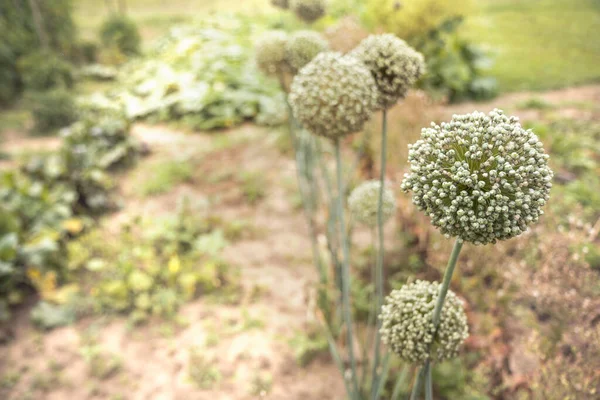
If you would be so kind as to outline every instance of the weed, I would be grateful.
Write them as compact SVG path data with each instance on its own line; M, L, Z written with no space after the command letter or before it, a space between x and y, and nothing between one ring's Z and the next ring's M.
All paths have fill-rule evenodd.
M241 183L243 196L249 204L254 205L264 198L266 195L266 190L267 182L265 177L262 172L253 172L245 171L240 174L239 179Z
M265 397L270 393L273 383L273 378L271 374L267 372L257 372L253 378L251 383L250 394L261 398Z
M190 160L177 160L175 161L165 161L155 165L151 169L148 175L141 186L141 194L144 196L150 196L165 193L169 191L175 186L182 183L191 181L193 173L193 167Z
M211 389L221 381L222 375L217 366L213 365L213 361L207 359L204 354L203 350L197 347L195 347L190 349L189 354L189 364L188 371L189 377L194 384L201 389Z

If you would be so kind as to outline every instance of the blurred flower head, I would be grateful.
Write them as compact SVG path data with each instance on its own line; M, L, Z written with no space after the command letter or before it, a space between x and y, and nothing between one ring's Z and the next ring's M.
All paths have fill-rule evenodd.
M326 7L326 0L290 0L290 9L295 13L297 17L305 21L306 22L311 23L322 17L325 13Z
M548 158L537 136L530 130L523 129L516 118L504 115L502 111L495 109L487 115L479 112L463 115L455 115L450 122L422 129L421 139L409 147L410 173L406 174L402 186L403 190L412 192L412 201L421 210L428 214L432 222L444 235L457 237L475 244L486 244L511 238L524 232L529 224L538 220L549 197L553 173L548 165Z
M300 123L312 133L332 139L359 131L363 128L364 124L371 116L376 104L377 94L375 83L368 69L359 61L352 57L344 57L341 53L329 52L323 52L319 54L296 75L292 83L289 99L295 116Z
M267 74L273 75L280 73L285 69L286 63L286 47L288 40L288 35L282 31L269 31L259 38L255 46L255 55L257 64L260 69Z
M326 40L317 32L308 30L296 31L291 35L286 47L287 61L294 72L298 71L312 60L320 52L327 50L328 44Z
M468 329L467 320L462 301L452 291L448 291L442 310L440 323L436 333L433 324L433 315L441 284L435 282L417 280L416 282L404 285L401 289L392 291L382 308L380 316L382 341L389 346L392 351L405 361L423 364L428 359L438 362L455 357L461 346L468 336Z
M380 186L380 181L367 181L361 184L353 190L348 199L348 203L349 209L354 219L363 224L372 227L377 224L378 205ZM383 222L387 221L395 213L395 200L393 192L388 188L384 186L382 209Z
M422 55L393 34L383 34L379 35L371 35L363 40L350 54L363 62L370 70L377 84L379 93L378 104L378 109L386 109L394 105L399 99L404 98L407 92L416 82L425 70L424 60Z

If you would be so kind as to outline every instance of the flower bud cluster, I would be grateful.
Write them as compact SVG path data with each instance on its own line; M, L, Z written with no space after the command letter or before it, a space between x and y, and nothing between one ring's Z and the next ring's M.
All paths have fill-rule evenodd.
M322 17L325 13L326 7L326 0L290 0L290 9L295 13L297 17L305 21L306 22L311 23Z
M326 40L317 32L308 30L296 31L291 35L286 47L286 59L293 72L297 72L298 71L307 64L318 54L323 51L327 50L328 44Z
M377 220L380 185L380 181L373 180L364 182L353 190L348 199L348 204L350 212L355 220L367 226L372 227L377 224ZM383 195L382 210L383 222L387 221L395 213L395 200L393 192L389 188L384 187Z
M380 315L382 341L389 346L392 351L405 361L422 364L429 359L436 362L455 357L461 346L468 336L468 327L462 301L452 291L448 291L442 310L440 323L436 333L433 323L433 315L441 284L418 280L413 283L404 285L401 289L393 291L387 298Z
M361 62L352 57L346 57L339 53L333 52L323 52L319 54L296 75L292 83L289 98L296 119L307 129L312 133L332 139L336 139L342 136L359 131L363 128L364 124L370 117L376 105L377 97L377 92L374 80L369 71Z
M363 62L370 70L376 82L379 92L378 109L387 109L396 103L399 99L404 98L407 92L416 82L425 70L424 60L422 55L393 34L381 34L379 35L371 35L362 41L350 54Z
M475 244L486 244L511 238L524 232L531 223L536 222L543 213L542 208L548 200L553 173L548 164L548 158L537 136L530 130L523 129L516 118L507 116L500 110L495 109L487 115L479 112L463 115L455 115L450 122L422 129L421 139L409 147L410 173L406 174L402 186L403 191L412 191L412 201L421 210L428 214L434 226L438 227L445 236L454 236Z
M288 40L288 35L282 31L271 31L264 34L257 42L255 48L255 56L258 67L264 72L271 75L280 73L285 69L286 61L286 47Z

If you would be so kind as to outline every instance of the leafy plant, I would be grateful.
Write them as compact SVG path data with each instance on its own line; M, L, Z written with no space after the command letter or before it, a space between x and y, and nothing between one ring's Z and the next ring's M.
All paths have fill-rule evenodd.
M426 73L420 83L421 87L432 93L446 97L452 102L468 99L482 100L494 97L497 93L497 83L495 79L484 74L493 63L481 48L462 38L458 30L463 21L462 16L446 20L423 36L414 40L414 45L424 56L427 63Z
M140 51L141 39L137 26L132 20L125 16L119 15L112 15L103 23L100 29L100 39L103 45L108 48L115 48L124 54L129 56L139 54Z
M232 282L233 277L227 265L219 259L220 250L226 244L219 230L211 230L210 224L203 223L190 212L186 203L182 203L177 214L166 219L150 221L135 220L125 227L121 234L113 240L107 240L100 231L92 232L69 244L69 269L77 272L83 284L83 291L93 298L97 311L127 313L134 322L141 322L152 316L174 317L180 305L200 294L208 294Z
M72 66L68 62L52 52L46 51L37 51L29 54L18 61L18 69L23 81L25 88L36 91L41 91L58 88L71 88L74 84L74 76Z
M206 130L230 127L247 120L254 120L264 124L279 124L285 112L282 106L277 86L263 77L257 70L250 49L250 38L253 29L249 22L241 19L225 19L213 18L196 25L178 27L159 40L143 60L133 60L124 66L119 85L125 89L116 95L105 95L106 101L123 104L129 119L150 119L154 121L179 121L196 130Z
M75 102L71 93L64 89L55 89L45 92L39 92L30 96L32 105L31 110L34 122L33 129L35 133L42 134L67 126L76 121L77 117Z

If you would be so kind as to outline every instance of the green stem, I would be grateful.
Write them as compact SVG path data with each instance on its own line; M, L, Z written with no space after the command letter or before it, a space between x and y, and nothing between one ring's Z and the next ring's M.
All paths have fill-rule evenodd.
M382 114L381 156L380 175L380 187L378 199L377 219L378 235L379 243L377 255L376 272L375 274L376 278L376 309L378 314L383 303L384 283L384 273L383 269L384 259L384 253L383 204L383 195L385 182L386 164L387 134L387 110L383 109ZM372 374L373 383L372 392L372 397L375 398L375 392L379 378L378 372L380 356L381 336L379 332L381 321L377 318L374 354L374 358Z
M450 284L463 243L462 239L458 238L456 240L445 271L444 276L432 318L432 320L434 327L434 339L441 319L441 313ZM420 370L418 379L413 388L413 392L420 390L416 385L420 386L422 383L422 377L425 373L426 368L424 365ZM428 360L426 364L430 364ZM410 400L414 400L412 396Z
M447 267L445 271L443 280L438 297L434 311L433 316L434 333L434 337L440 322L441 317L441 313L450 284L454 270L456 266L459 255L463 245L462 239L458 238L456 239Z
M410 400L417 400L420 394L421 389L423 385L423 382L425 370L424 368L420 368L420 369L417 376L411 393Z
M352 383L355 395L357 397L359 393L358 382L356 371L356 362L354 354L354 349L352 316L350 300L350 294L351 284L349 259L350 260L348 244L344 237L346 232L344 213L344 186L342 180L342 167L340 145L340 140L338 137L335 141L336 168L337 178L338 194L337 198L338 202L338 216L340 228L342 251L343 249L342 270L342 306L346 327L348 354L351 367L352 377Z
M432 370L430 362L428 360L425 366L425 399L428 400L433 400L432 378Z

